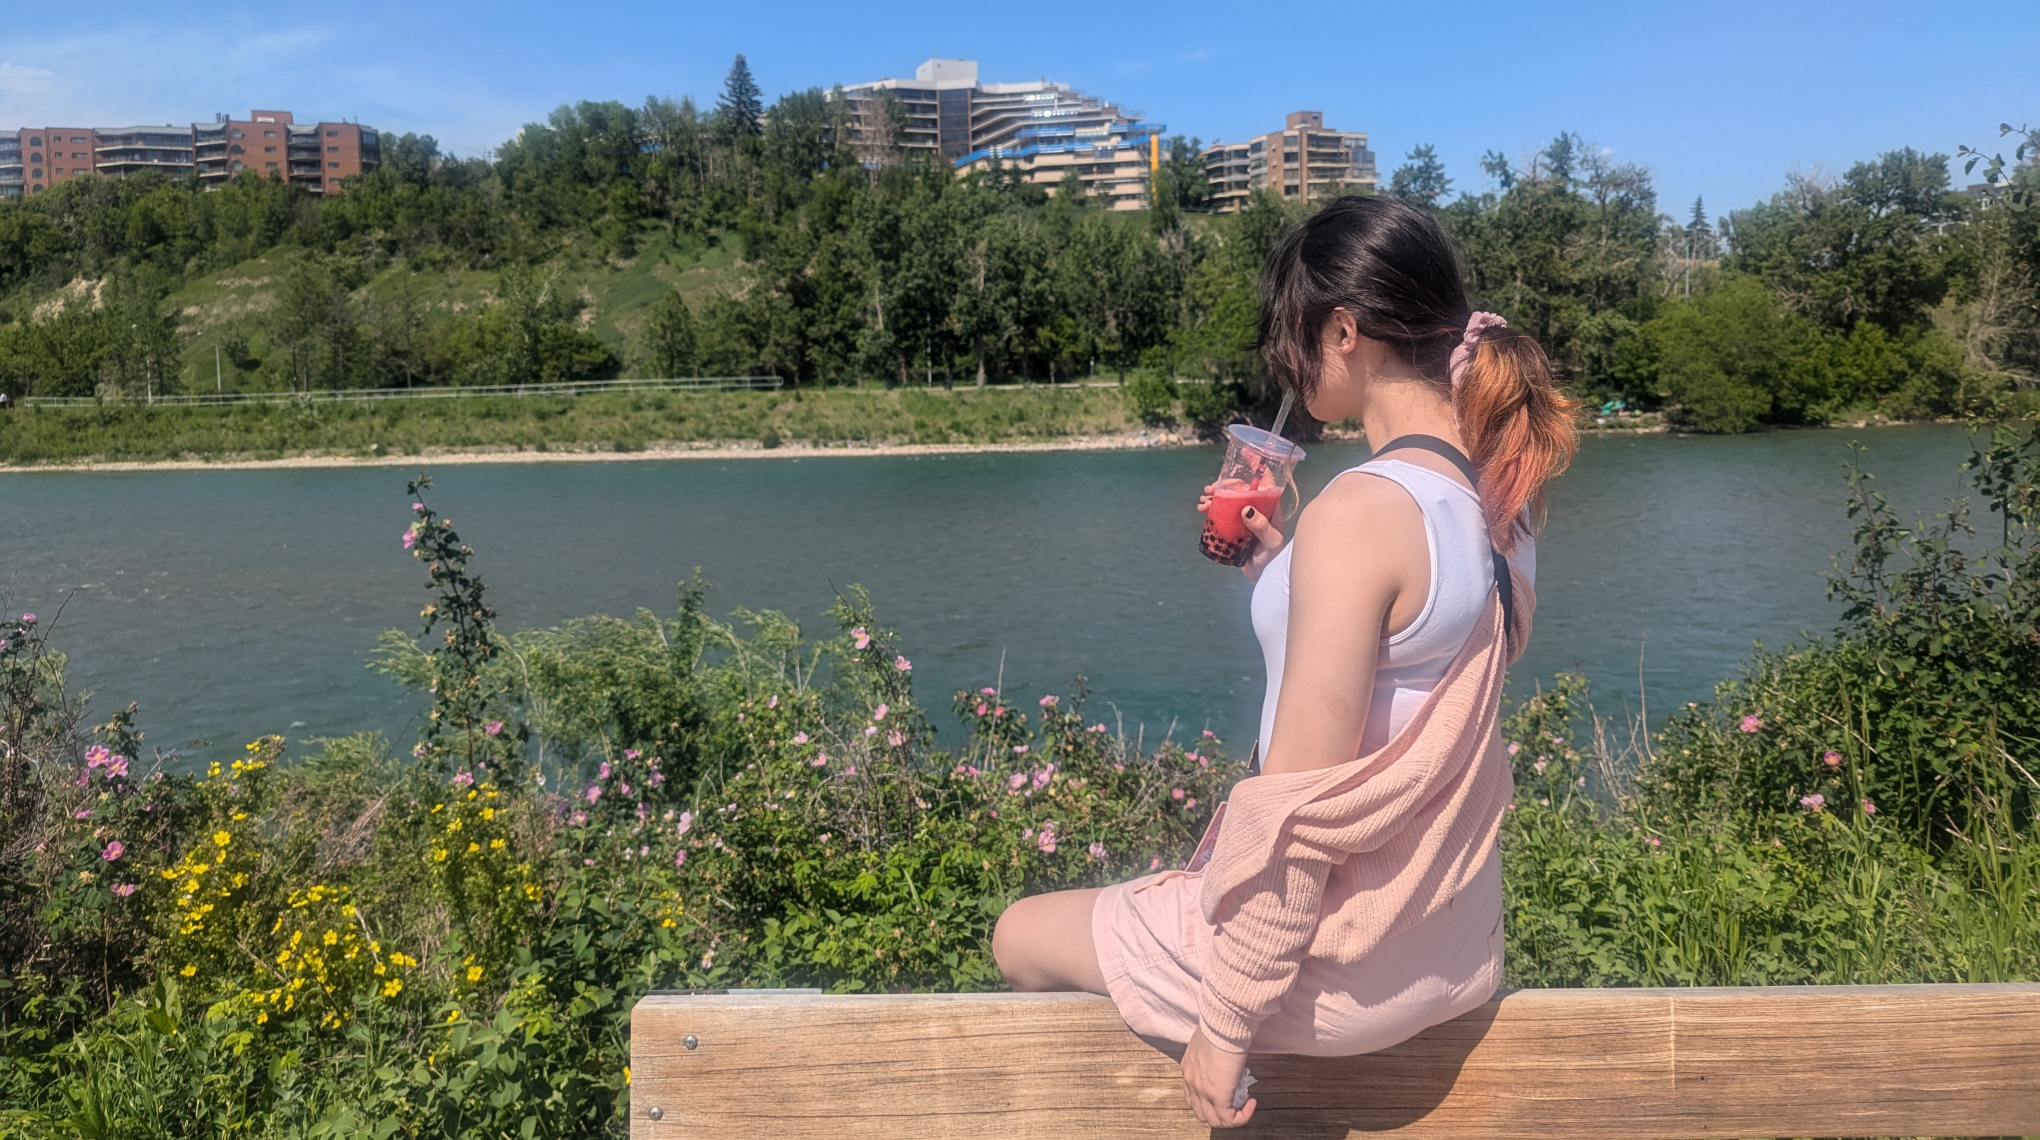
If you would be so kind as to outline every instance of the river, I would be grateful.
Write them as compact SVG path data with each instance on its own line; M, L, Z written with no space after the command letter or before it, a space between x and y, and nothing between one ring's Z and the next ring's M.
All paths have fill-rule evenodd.
M455 520L506 626L548 624L584 614L673 608L676 582L699 567L713 585L710 609L781 608L819 633L834 589L862 583L916 665L917 692L941 724L953 689L1004 680L1009 692L1060 691L1079 672L1089 677L1096 715L1156 735L1208 728L1245 742L1258 715L1261 669L1241 575L1199 558L1193 495L1216 467L1217 450L448 465L438 469L433 504ZM416 625L425 576L397 541L409 518L402 468L0 474L0 599L58 622L51 643L68 654L73 687L93 692L96 714L136 700L152 744L202 755L275 731L296 739L376 728L408 741L423 702L365 667L378 630ZM1841 469L1851 440L1865 443L1878 486L1906 511L1931 511L1961 489L1962 429L1940 426L1781 432L1741 437L1593 436L1553 492L1550 525L1539 546L1539 605L1532 647L1510 682L1519 695L1560 669L1586 672L1604 713L1704 699L1759 639L1774 645L1835 624L1821 576L1848 540ZM1367 454L1359 444L1318 444L1298 476L1309 493Z

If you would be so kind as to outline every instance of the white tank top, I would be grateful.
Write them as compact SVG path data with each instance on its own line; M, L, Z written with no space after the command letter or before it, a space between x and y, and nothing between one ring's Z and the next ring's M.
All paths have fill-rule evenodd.
M1451 477L1393 458L1375 459L1341 473L1365 472L1399 484L1415 502L1423 515L1431 570L1429 591L1422 611L1406 630L1381 640L1373 691L1359 754L1364 755L1385 746L1416 712L1444 676L1478 622L1494 583L1494 562L1482 507L1476 495ZM1263 650L1267 682L1259 733L1260 757L1268 755L1283 670L1289 609L1291 543L1267 565L1253 592L1251 610L1254 629ZM1534 585L1535 543L1526 537L1510 560L1517 572Z

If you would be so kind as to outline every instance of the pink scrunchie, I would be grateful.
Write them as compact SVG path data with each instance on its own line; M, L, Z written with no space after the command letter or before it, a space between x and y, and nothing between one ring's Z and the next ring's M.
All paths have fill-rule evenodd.
M1465 367L1471 358L1474 346L1489 328L1507 328L1507 321L1499 315L1488 312L1473 312L1464 331L1461 344L1452 351L1449 364L1451 386L1456 392L1463 380Z

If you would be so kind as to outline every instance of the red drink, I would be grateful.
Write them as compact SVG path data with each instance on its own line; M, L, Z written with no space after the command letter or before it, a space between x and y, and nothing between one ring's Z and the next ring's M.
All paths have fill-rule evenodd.
M1294 466L1304 458L1302 450L1284 438L1248 425L1233 425L1227 429L1228 441L1226 456L1212 490L1199 550L1207 557L1226 566L1245 567L1251 560L1259 543L1240 515L1249 506L1270 521L1279 524L1283 493L1289 487Z
M1258 542L1240 515L1245 508L1252 507L1265 518L1279 522L1279 504L1283 491L1279 486L1251 486L1222 482L1213 492L1200 545L1201 552L1213 560L1229 566L1245 566L1250 560Z

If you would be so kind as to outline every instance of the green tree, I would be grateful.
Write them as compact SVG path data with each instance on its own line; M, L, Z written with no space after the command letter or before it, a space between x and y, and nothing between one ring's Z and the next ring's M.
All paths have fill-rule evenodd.
M743 55L738 53L725 79L723 92L716 109L717 126L726 138L736 139L760 135L763 115L762 94Z
M644 367L646 375L653 378L674 378L696 375L697 335L693 316L681 294L675 290L667 293L652 305L644 327Z
M1391 174L1390 194L1429 207L1442 205L1452 184L1432 144L1423 144L1412 149L1407 156L1408 162L1398 168Z
M1780 309L1761 282L1744 276L1705 296L1670 305L1644 329L1658 362L1659 394L1670 402L1674 419L1704 431L1739 432L1763 422L1814 419L1831 410L1831 389L1820 363L1818 335L1809 323Z

